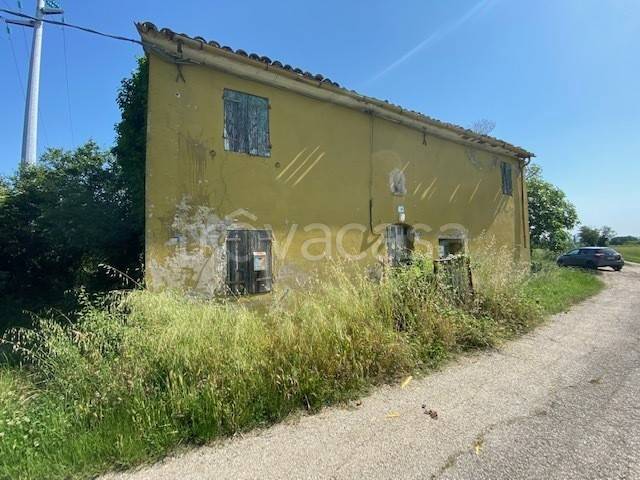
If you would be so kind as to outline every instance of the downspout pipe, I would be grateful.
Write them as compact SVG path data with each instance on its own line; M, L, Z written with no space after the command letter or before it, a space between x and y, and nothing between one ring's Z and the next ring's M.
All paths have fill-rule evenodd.
M522 216L523 244L524 248L530 248L530 243L527 247L527 224L526 219L528 215L528 207L525 201L525 170L529 165L533 157L529 156L524 159L521 165L521 204Z

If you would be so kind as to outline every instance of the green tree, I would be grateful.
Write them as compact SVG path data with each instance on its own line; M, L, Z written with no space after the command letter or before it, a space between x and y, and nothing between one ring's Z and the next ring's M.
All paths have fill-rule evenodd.
M116 146L111 150L103 150L91 141L73 151L50 149L43 155L37 166L22 168L11 178L0 178L0 328L25 321L18 318L23 310L38 310L42 307L60 307L69 301L62 293L82 286L91 291L101 291L123 286L119 278L111 276L100 264L109 265L138 279L142 276L141 265L144 241L144 193L148 64L143 57L131 77L123 80L116 100L123 116L116 126Z
M583 245L588 246L596 246L600 238L601 233L599 229L584 225L580 228L579 235L580 241Z
M598 246L608 246L612 238L616 236L615 231L611 227L607 226L603 226L600 230L600 234L597 243Z
M7 278L4 289L14 294L27 295L43 290L60 292L83 284L98 289L113 283L97 267L101 262L125 270L130 268L131 251L131 230L128 224L125 196L116 179L112 155L91 141L72 152L51 148L42 156L37 166L21 168L15 176L5 180L0 208L0 269Z
M571 242L570 230L578 224L578 216L574 205L568 201L564 192L554 185L543 179L541 167L534 164L527 169L526 181L529 201L529 218L531 242L534 247L549 249L555 251L566 249Z
M131 231L136 235L135 241L138 254L137 258L141 259L144 247L144 220L145 186L146 136L148 85L148 60L144 57L139 59L136 70L132 73L131 77L123 79L116 100L121 112L121 121L115 126L116 136L116 144L113 150L115 157L115 169L120 187L125 195L123 199L126 205L127 219L130 224Z

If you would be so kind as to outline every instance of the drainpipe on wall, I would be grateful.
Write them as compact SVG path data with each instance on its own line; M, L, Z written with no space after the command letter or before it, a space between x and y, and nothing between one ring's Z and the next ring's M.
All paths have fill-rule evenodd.
M370 140L369 163L369 203L368 207L369 215L369 225L371 234L374 234L372 214L373 214L373 140L374 118L372 111L368 111L369 116L370 120Z
M521 194L522 216L523 240L523 248L531 248L527 246L527 223L526 219L528 218L528 207L525 201L525 170L531 162L531 157L527 157L521 164Z

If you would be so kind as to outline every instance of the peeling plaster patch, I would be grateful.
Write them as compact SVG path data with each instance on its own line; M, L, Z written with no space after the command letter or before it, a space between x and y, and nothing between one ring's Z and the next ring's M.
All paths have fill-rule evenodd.
M226 282L226 253L225 242L227 228L232 225L232 220L220 217L214 210L206 206L194 206L189 203L189 199L185 196L176 207L175 215L170 228L170 238L165 244L169 251L168 255L161 261L154 259L150 262L149 271L152 288L157 289L168 288L185 289L191 293L210 297L224 291Z
M404 171L396 168L391 171L389 175L389 186L392 194L400 196L406 195L407 191L406 186L406 176Z
M457 239L466 240L468 237L468 232L466 228L460 224L456 223L451 223L440 226L440 233L438 238Z

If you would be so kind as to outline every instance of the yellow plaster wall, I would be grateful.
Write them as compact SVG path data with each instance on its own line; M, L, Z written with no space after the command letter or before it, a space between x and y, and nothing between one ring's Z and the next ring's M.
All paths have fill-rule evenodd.
M453 223L465 229L473 250L473 239L485 231L501 244L513 246L515 256L528 257L528 227L523 216L520 168L517 160L458 144L361 112L230 75L202 66L181 66L184 82L177 75L177 67L151 54L149 80L146 203L146 270L149 287L183 287L212 295L225 280L224 233L228 226L242 224L273 229L276 273L278 281L298 277L318 265L308 258L359 254L363 262L376 263L385 249L373 250L370 245L384 246L380 232L385 224L398 222L398 206L405 207L406 223L417 227L417 249L436 249L439 235L448 237ZM223 150L223 91L224 87L269 98L271 157L263 158ZM514 197L501 194L500 161L512 162ZM394 197L389 189L389 173L398 168L406 175L407 195ZM328 234L327 241L317 240Z

